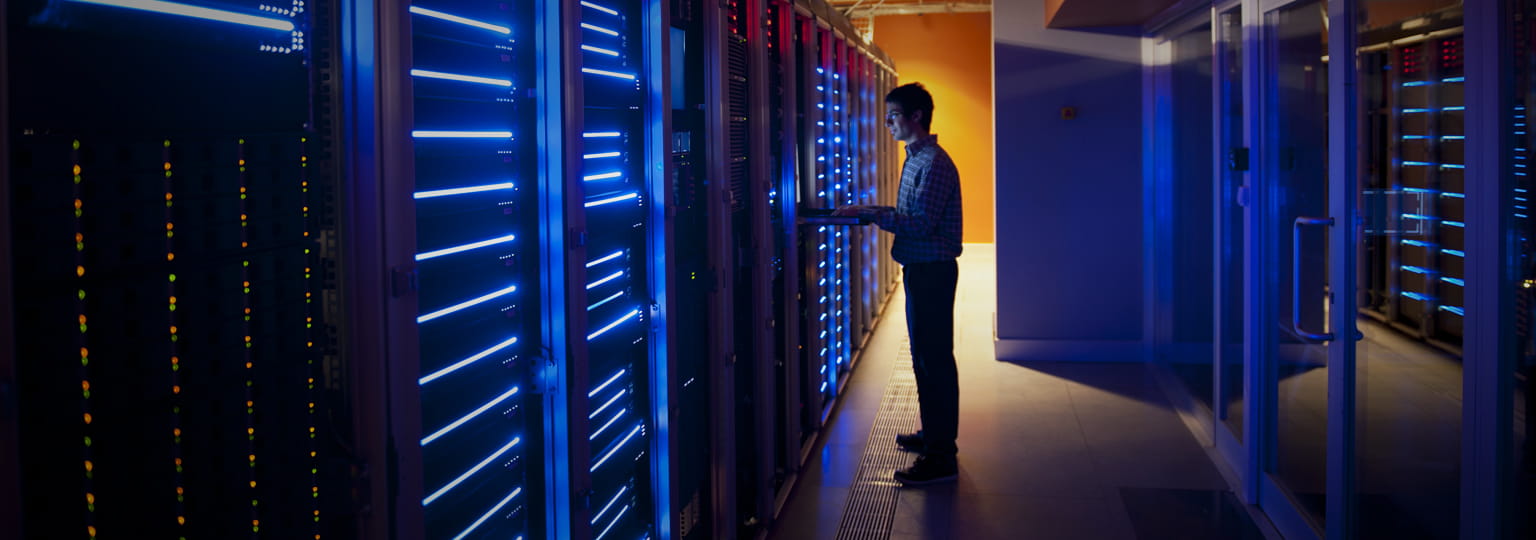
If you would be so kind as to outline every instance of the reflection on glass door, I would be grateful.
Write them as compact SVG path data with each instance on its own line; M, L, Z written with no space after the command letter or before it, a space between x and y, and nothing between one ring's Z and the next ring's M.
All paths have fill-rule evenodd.
M1298 510L1320 532L1324 526L1327 442L1327 350L1316 334L1324 333L1327 260L1327 142L1326 17L1326 5L1319 1L1296 2L1266 14L1268 81L1265 98L1269 106L1266 143L1262 147L1266 181L1258 183L1261 221L1257 276L1274 320L1260 337L1261 360L1272 375L1277 444L1265 467Z
M1515 276L1518 281L1503 289L1517 291L1514 303L1516 312L1510 318L1515 320L1516 354L1512 364L1515 368L1513 411L1513 453L1516 469L1513 508L1528 509L1536 502L1536 476L1533 471L1536 460L1536 446L1532 445L1530 435L1536 428L1536 419L1528 415L1532 406L1531 379L1536 373L1536 289L1536 229L1531 210L1532 191L1536 189L1531 177L1531 164L1536 161L1536 130L1529 129L1529 107L1536 103L1536 42L1536 0L1511 0L1509 15L1513 25L1509 47L1514 53L1513 104L1508 112L1511 160L1505 177L1511 181L1509 208L1514 212L1514 230L1508 232L1516 238L1515 271L1502 274ZM1529 538L1536 530L1536 512L1527 512L1514 523L1514 538Z
M1171 171L1168 194L1171 204L1166 205L1173 253L1170 276L1169 317L1159 317L1159 341L1165 344L1163 359L1197 402L1210 409L1214 395L1212 357L1212 252L1211 248L1212 198L1212 78L1213 63L1211 25L1203 24L1170 40L1172 61L1169 71L1170 116L1173 120L1169 152Z
M1365 337L1354 344L1356 361L1356 494L1357 529L1361 538L1456 538L1459 521L1462 365L1460 355L1466 279L1464 159L1466 102L1460 1L1421 2L1414 11L1366 2L1358 30L1361 140L1357 146L1360 169L1358 202L1364 222L1357 247L1358 327Z
M1245 182L1249 150L1244 142L1243 55L1242 11L1240 6L1219 14L1215 27L1217 32L1217 116L1214 127L1219 158L1216 168L1216 246L1215 255L1216 333L1215 361L1220 364L1216 374L1220 381L1221 406L1212 412L1226 424L1236 440L1242 441L1244 396L1243 325L1245 310L1242 264L1244 245L1243 209L1238 203L1239 190Z

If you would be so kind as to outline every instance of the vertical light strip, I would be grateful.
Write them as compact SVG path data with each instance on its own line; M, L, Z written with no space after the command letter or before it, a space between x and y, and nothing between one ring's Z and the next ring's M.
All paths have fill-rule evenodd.
M173 440L172 457L174 468L173 480L175 487L176 530L184 536L186 522L185 499L184 454L182 446L181 413L182 399L179 372L179 336L176 313L178 300L175 279L175 266L172 169L171 154L171 142L168 138L162 142L163 189L166 194L166 206L164 212L166 241L168 319L171 374L171 423Z
M88 538L97 538L95 514L93 440L90 374L87 326L84 255L82 184L83 180L79 140L73 140L71 154L73 181L72 190L74 209L76 279L77 287L77 318L79 331L80 375L82 396L81 405L84 436L82 454L84 473L83 485L86 504L85 524ZM167 193L167 201L171 196Z
M308 426L308 442L310 470L312 524L311 529L314 540L321 540L323 527L321 520L319 475L320 461L318 457L315 379L316 370L314 345L312 293L312 273L310 248L305 247L304 283L306 322L305 326L306 358L306 394ZM304 221L303 236L309 239L311 222L309 210L307 155L308 150L307 137L300 137L300 165L301 174L299 180Z
M255 435L254 384L255 379L252 328L252 311L249 234L247 161L246 157L246 140L238 139L237 162L240 191L240 248L242 263L241 269L243 316L242 327L245 376L246 416L248 450L249 484L251 503L251 530L253 535L260 533L259 499L257 488L258 475Z

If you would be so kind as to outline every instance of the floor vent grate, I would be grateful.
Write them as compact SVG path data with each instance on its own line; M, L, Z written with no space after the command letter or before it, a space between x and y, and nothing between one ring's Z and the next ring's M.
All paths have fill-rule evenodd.
M899 483L892 478L894 471L909 466L915 455L899 450L895 443L895 435L915 429L919 422L919 407L909 341L903 340L856 474L837 536L837 540L889 539L898 501Z

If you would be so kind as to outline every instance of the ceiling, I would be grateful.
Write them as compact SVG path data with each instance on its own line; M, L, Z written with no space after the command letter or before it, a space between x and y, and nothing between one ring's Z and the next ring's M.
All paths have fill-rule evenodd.
M1044 0L1045 18L1048 27L1055 28L1118 26L1138 26L1177 3L1180 0ZM827 0L830 5L854 21L877 16L935 13L970 13L991 11L993 0Z
M1045 0L1046 26L1050 28L1098 27L1107 26L1139 26L1145 23L1152 17L1174 5L1179 0Z
M835 9L843 13L851 20L855 20L877 16L922 14L931 13L966 13L991 12L992 0L828 0L829 4Z

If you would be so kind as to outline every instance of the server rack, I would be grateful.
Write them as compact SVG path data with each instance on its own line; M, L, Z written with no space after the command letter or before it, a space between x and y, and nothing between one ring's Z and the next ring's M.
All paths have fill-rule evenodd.
M117 106L7 114L5 129L41 119L47 129L21 131L5 193L30 209L13 223L20 254L89 260L90 273L43 280L35 267L18 271L20 312L67 308L44 296L85 289L88 299L141 294L134 286L166 289L168 305L115 310L85 302L92 324L18 332L23 353L89 335L97 387L131 365L111 363L140 334L128 319L102 324L95 313L150 313L180 326L166 342L132 349L171 358L164 382L174 403L246 398L171 418L187 436L137 448L142 454L223 464L213 475L180 466L128 471L120 444L133 427L112 417L161 402L137 403L120 388L92 388L109 405L77 428L104 429L84 450L108 457L92 460L89 514L101 494L103 523L120 529L172 503L150 497L110 509L127 485L187 484L175 498L187 520L155 526L219 536L613 538L754 536L768 529L838 391L796 391L800 373L815 373L800 337L807 335L796 205L857 203L862 188L860 66L877 53L849 39L851 29L824 5L752 0L721 6L645 1L536 2L530 9L439 0L381 6L352 2L253 7L217 24L291 21L292 27L228 30L162 24L189 11L68 18L78 10L123 9L68 0L61 11L70 28L5 26L8 33L79 51L141 37L118 28L81 40L110 21L140 22L161 38L144 52L121 46L109 60L140 67L158 53L215 75L243 73L155 96L155 84L133 85L123 101L160 105L149 109ZM34 171L54 155L33 148L109 109L134 128L81 135L87 159L95 136L129 163L153 153L157 194L150 215L136 210L141 200L79 196L80 207L34 205L68 185ZM825 287L841 308L821 312L844 361L828 377L846 376L872 309L851 272L864 237L822 230L835 266ZM153 221L154 236L132 227L102 233L89 212L103 206ZM71 219L90 237L124 240L98 252L90 239L38 249L50 228ZM71 482L40 489L31 466L21 483L30 519L33 501L79 500ZM28 415L21 420L23 458L63 457ZM258 92L264 107L191 106L199 97ZM6 77L58 69L32 58L8 59ZM250 507L195 495L229 487L254 501ZM701 348L671 347L679 330L712 337ZM823 153L822 178L803 178L798 161ZM832 141L813 143L798 133L815 116ZM24 97L79 98L50 86L28 86ZM87 160L71 191L88 189L92 170L118 175ZM227 345L246 364L226 366L206 360ZM824 82L821 96L798 95L817 66ZM59 375L22 363L23 382ZM227 414L229 435L196 434ZM113 254L166 255L166 261L111 260ZM76 399L22 394L29 405ZM176 110L176 119L150 119L142 110ZM801 199L806 184L831 194ZM44 512L40 522L76 526ZM167 273L163 283L138 278Z
M414 433L419 452L406 453L407 474L420 474L401 483L419 489L420 519L414 508L402 510L397 532L431 538L542 536L550 526L546 513L545 440L550 434L538 379L545 364L547 314L539 290L544 257L540 250L541 194L548 191L540 181L537 76L537 16L496 6L447 0L420 0L403 7L409 15L396 14L409 30L408 51L400 51L409 75L408 102L411 149L411 213L391 212L393 218L414 224L412 267L401 269L416 297L415 327L416 357L402 363L419 367L405 379L415 381L420 420L401 434Z
M1464 184L1465 113L1462 41L1459 9L1437 13L1430 28L1414 28L1412 37L1399 36L1396 25L1369 38L1377 44L1364 47L1362 57L1377 69L1368 70L1367 117L1365 125L1373 142L1363 162L1373 204L1381 216L1369 228L1378 235L1366 244L1366 264L1362 281L1367 300L1361 310L1412 336L1459 355L1462 337L1465 247Z
M12 97L0 128L7 133L8 241L14 251L15 320L4 347L14 347L19 386L19 536L26 538L111 535L167 537L347 537L353 533L350 395L335 333L338 306L337 194L332 83L335 5L329 2L158 4L108 1L11 2L5 17L7 44L3 81Z

